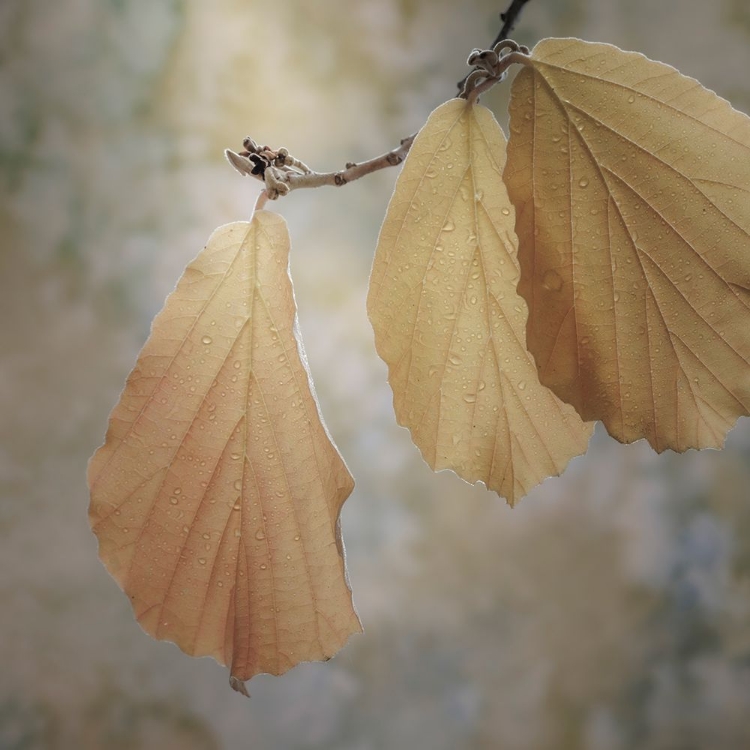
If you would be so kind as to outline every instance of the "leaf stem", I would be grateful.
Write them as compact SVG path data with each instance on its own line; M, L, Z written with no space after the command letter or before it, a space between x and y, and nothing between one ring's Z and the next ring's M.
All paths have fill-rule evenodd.
M259 194L254 207L253 213L260 210L263 210L269 198L268 192L264 189ZM235 157L239 155L234 154Z

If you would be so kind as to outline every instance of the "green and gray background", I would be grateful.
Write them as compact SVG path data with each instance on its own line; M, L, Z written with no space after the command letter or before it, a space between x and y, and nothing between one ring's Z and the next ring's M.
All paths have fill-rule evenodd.
M317 169L328 170L381 153L421 126L431 109L453 95L469 50L493 39L505 1L409 0L0 0L0 750L140 749L422 750L743 750L750 747L750 420L741 420L723 452L655 455L644 443L622 448L598 429L587 457L574 460L562 479L549 480L511 511L499 498L448 473L433 476L393 417L385 367L376 357L365 310L366 285L378 231L397 173L389 169L340 190L299 191L273 206L287 217L293 239L292 268L306 349L328 424L358 483L342 517L355 601L366 630L329 663L302 665L279 679L261 675L250 683L250 702L229 690L226 671L207 659L195 660L142 634L125 598L99 562L87 521L86 461L103 438L107 417L166 294L217 224L249 217L258 185L240 177L222 160L224 147L238 148L244 135L288 150ZM531 0L516 32L520 42L567 35L610 42L670 63L750 112L750 4L745 0ZM505 124L508 84L485 98Z

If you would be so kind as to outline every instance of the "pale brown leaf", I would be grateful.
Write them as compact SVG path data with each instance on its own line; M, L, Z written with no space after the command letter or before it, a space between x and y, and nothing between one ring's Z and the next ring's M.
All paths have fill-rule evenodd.
M435 470L450 468L469 482L480 480L513 503L548 476L559 474L571 458L585 451L591 430L572 410L539 384L534 363L525 346L526 305L515 291L518 275L514 213L501 179L505 156L505 137L489 110L454 99L435 110L413 144L400 175L381 230L370 283L368 311L375 333L377 350L388 365L398 423L409 428L427 463Z
M216 230L203 251L189 266L160 313L111 418L105 443L89 463L90 523L99 539L100 557L127 594L141 626L155 638L169 640L191 655L209 655L231 668L232 686L241 690L243 681L260 672L280 674L301 661L328 659L361 627L352 606L339 528L339 512L354 483L321 421L299 336L288 265L289 239L284 220L275 214L259 210L250 222L231 223Z
M749 414L750 394L750 120L700 84L668 66L611 46L572 39L547 39L535 46L529 65L521 70L512 85L511 135L504 178L516 209L522 274L519 290L529 304L528 340L543 383L576 408L584 419L602 419L613 436L626 443L645 436L656 450L720 447L739 415Z

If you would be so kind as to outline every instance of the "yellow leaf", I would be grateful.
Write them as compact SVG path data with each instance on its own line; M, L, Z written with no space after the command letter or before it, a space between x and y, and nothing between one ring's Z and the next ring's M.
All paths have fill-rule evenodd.
M409 428L427 463L435 470L450 468L469 482L481 481L513 503L546 477L560 473L572 457L585 451L591 430L578 416L538 382L535 366L525 347L526 305L515 291L518 275L514 213L500 176L505 156L505 137L489 110L454 99L435 110L414 142L400 175L381 230L370 283L368 311L375 333L377 350L388 365L398 423Z
M300 339L288 266L289 240L285 222L278 215L259 210L251 222L232 223L216 230L205 248L189 266L160 313L111 418L105 443L89 463L90 523L99 540L99 556L127 594L142 628L157 639L171 640L191 656L209 655L230 666L233 687L261 671L279 675L301 661L327 659L343 646L349 635L362 629L351 603L339 526L339 509L354 487L352 479L321 421Z
M511 135L504 178L516 209L522 274L519 291L529 303L528 339L542 382L575 407L585 420L601 419L615 438L626 443L645 436L656 450L720 447L739 415L749 414L750 388L750 120L700 84L668 66L608 45L550 38L539 43L512 85Z

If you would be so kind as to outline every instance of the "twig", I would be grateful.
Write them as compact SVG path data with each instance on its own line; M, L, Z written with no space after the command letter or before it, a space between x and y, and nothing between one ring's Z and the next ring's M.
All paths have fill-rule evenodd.
M312 188L326 185L341 186L381 169L400 164L405 158L417 134L415 133L401 140L399 146L384 154L360 163L347 163L344 169L336 172L319 173L311 170L302 162L294 158L283 148L274 150L267 146L260 146L248 137L243 142L244 150L238 153L226 148L225 155L230 164L241 174L254 177L265 183L265 190L261 195L256 209L262 207L266 200L273 200L298 188ZM521 62L528 53L528 49L506 39L515 25L524 6L530 0L513 0L507 10L499 15L504 24L489 50L474 50L467 63L475 68L459 83L460 97L474 103L480 94L504 78L507 67L513 62Z
M399 147L372 159L359 163L347 163L344 169L336 172L320 173L309 170L303 171L290 162L288 157L280 163L278 159L262 167L252 161L249 154L233 152L229 149L225 150L225 156L232 166L241 173L255 177L265 182L268 198L273 200L297 188L312 188L326 185L335 186L342 186L361 177L384 168L400 164L404 159L416 135L412 134L401 141ZM262 160L264 154L271 153L267 147L258 147L266 150L258 152Z
M501 41L508 39L520 16L522 10L524 6L529 0L512 0L511 4L505 12L500 14L500 18L503 22L503 26L495 39L490 46L493 47Z
M512 0L511 4L505 12L501 12L499 17L503 24L498 34L489 47L493 48L499 43L509 38L511 32L518 21L524 6L530 0ZM467 80L472 73L468 73L462 80L458 82L457 87L460 92L464 90Z

